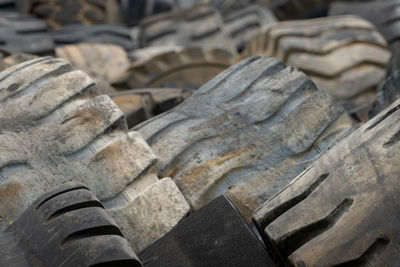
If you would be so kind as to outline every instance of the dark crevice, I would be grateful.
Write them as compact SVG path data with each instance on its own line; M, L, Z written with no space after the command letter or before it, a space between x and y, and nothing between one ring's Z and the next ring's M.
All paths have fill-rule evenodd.
M136 267L143 266L138 261L131 259L127 260L122 260L110 261L96 264L89 266L92 267Z
M94 227L75 232L71 234L64 239L61 244L61 248L66 246L70 243L76 241L78 241L85 238L99 236L110 235L114 235L123 237L123 236L120 230L117 226L111 225L106 225L102 226Z
M366 131L368 131L374 128L375 127L391 115L395 112L400 109L400 105L398 105L396 106L387 112L373 123L373 124L366 129Z
M395 144L396 143L400 141L400 130L399 130L388 140L390 141L385 142L383 145L384 148L388 148Z
M295 231L284 236L278 240L278 249L282 252L282 256L286 257L290 255L299 248L314 238L327 231L334 226L339 219L347 212L352 205L354 201L351 199L346 199L340 203L327 217L309 225Z
M87 187L83 186L77 186L75 187L66 189L62 191L56 193L50 196L41 202L36 208L37 209L38 209L47 202L56 197L65 193L69 192L83 189L86 190L90 190Z

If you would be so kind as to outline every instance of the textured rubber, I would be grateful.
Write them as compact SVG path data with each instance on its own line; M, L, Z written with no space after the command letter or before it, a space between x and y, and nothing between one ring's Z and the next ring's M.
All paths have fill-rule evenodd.
M233 266L265 266L272 267L276 265L273 262L260 241L259 241L246 222L230 201L224 196L220 196L205 207L185 219L180 223L170 232L151 246L138 255L147 267L156 266L224 266L228 267Z
M247 47L243 55L262 55L273 56L283 60L286 64L294 66L305 72L316 84L318 88L324 90L340 102L344 102L345 106L352 114L364 111L364 118L375 97L377 86L385 78L386 66L390 59L391 53L387 48L385 39L377 32L374 26L364 19L353 16L338 16L309 20L284 22L273 25L253 39Z
M107 213L98 199L84 185L73 182L69 182L60 186L38 198L23 214L4 231L0 233L1 241L0 248L2 252L0 256L0 266L24 267L33 266L130 266L142 266L140 262L127 241L123 236L119 228Z
M52 53L54 49L54 43L49 33L48 32L46 24L39 20L33 17L15 12L0 12L0 50L9 54L17 53L21 52L42 55Z
M229 35L224 26L222 18L218 12L208 5L201 5L189 9L179 10L152 16L143 20L140 24L140 47L160 45L171 45L194 46L201 47L206 51L211 49L218 48L226 50L234 55L236 51L234 44L231 40Z
M400 230L398 225L400 203L398 198L399 192L398 166L400 166L398 157L400 116L399 109L400 101L397 101L350 135L326 153L291 183L288 187L268 201L255 213L254 218L261 232L264 232L271 248L292 266L396 266L400 260L400 255L398 251Z
M80 25L73 25L64 27L58 30L52 32L52 36L56 45L61 45L81 43L87 42L94 43L114 44L123 47L127 51L133 50L137 46L136 41L132 39L132 37L130 29L124 26L118 25L106 24L101 25L92 25L88 26Z
M272 0L269 6L275 14L279 20L286 20L301 19L317 17L321 17L326 15L329 5L334 0L276 0Z
M158 159L137 131L128 133L123 113L108 96L92 96L95 89L93 81L85 74L78 70L73 70L70 64L63 60L46 57L32 60L11 67L0 73L0 88L5 88L0 95L0 123L2 127L0 139L0 223L3 227L16 218L38 197L56 186L69 181L78 181L89 187L102 201L136 251L139 251L171 229L190 209L175 184L169 178L159 179L149 170ZM149 197L154 200L151 206L146 204Z
M190 204L196 209L200 208L225 192L234 201L243 202L245 208L253 210L289 183L291 179L311 164L327 148L334 144L352 124L350 119L342 108L332 103L325 93L318 90L306 75L291 67L287 67L281 62L272 58L260 58L254 57L245 60L224 71L199 89L190 97L174 109L144 122L132 129L139 131L159 158L158 167L159 174L172 177L176 182Z
M129 88L160 87L185 88L192 89L196 89L200 87L205 83L230 66L232 62L230 54L224 50L216 49L206 52L200 48L186 48L178 51L174 50L157 55L150 59L140 61L136 61L130 69L130 75L127 82Z

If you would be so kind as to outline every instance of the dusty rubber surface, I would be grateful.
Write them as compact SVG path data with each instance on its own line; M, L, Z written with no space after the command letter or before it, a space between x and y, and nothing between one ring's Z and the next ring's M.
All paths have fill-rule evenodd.
M361 127L325 154L297 178L284 190L263 205L254 215L254 219L265 234L273 249L295 266L395 266L400 260L398 251L399 219L398 211L400 204L398 199L399 187L398 175L399 107L400 102L397 101Z
M253 210L289 183L291 179L307 167L328 147L335 143L347 129L351 128L351 121L343 109L332 103L325 93L318 90L306 75L291 67L287 67L281 62L272 58L260 58L254 57L243 61L223 72L203 86L179 106L163 114L144 122L133 128L141 133L160 160L157 165L159 176L172 176L193 208L198 209L225 192L232 200L242 202L246 210Z
M5 88L0 95L0 123L2 127L0 137L0 204L0 222L3 226L15 219L40 195L63 183L70 181L78 181L88 186L103 203L121 228L125 236L131 243L135 250L139 251L160 237L175 225L190 209L175 184L168 178L160 179L149 170L158 159L137 131L128 133L123 113L108 96L93 96L94 83L87 75L78 70L73 70L70 64L64 60L47 57L32 60L13 66L0 73L0 87ZM146 204L147 199L154 199L150 206Z

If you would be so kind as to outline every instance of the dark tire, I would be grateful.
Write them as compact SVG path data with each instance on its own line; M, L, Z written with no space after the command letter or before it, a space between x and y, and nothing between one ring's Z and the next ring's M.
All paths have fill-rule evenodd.
M121 83L126 79L127 73L130 63L126 51L122 48L116 45L107 44L81 43L80 44L63 46L56 48L56 56L63 58L72 63L72 65L88 74L93 80L102 80L110 84Z
M2 127L0 138L0 210L0 223L3 227L10 221L14 220L40 195L63 183L70 181L78 181L92 189L112 215L135 250L139 251L156 240L171 229L190 209L175 184L169 178L159 179L149 170L156 162L156 156L138 133L134 132L128 133L123 113L108 96L92 96L95 89L93 81L85 74L78 70L73 70L70 64L63 60L46 57L25 62L7 69L0 73L0 88L5 88L0 95L0 123ZM148 205L148 199L153 199L152 205Z
M224 21L226 28L234 42L236 47L239 52L243 50L248 41L254 37L263 27L269 24L276 22L276 18L270 10L260 5L251 5L247 7L239 10L230 12L224 16Z
M337 101L343 103L350 113L359 115L362 120L368 118L368 111L375 98L377 86L385 78L386 66L390 59L390 52L387 48L385 39L377 32L373 25L363 19L352 16L340 16L309 20L278 23L270 27L251 41L244 55L262 55L273 56L283 60L286 64L294 66L305 72L316 84L318 88L327 92Z
M36 200L32 204L6 231L0 233L1 239L8 241L1 244L0 266L135 266L142 266L136 255L112 218L108 215L100 201L82 184L71 182L60 186L50 192L46 193Z
M375 116L389 106L398 99L400 98L400 70L398 70L394 72L388 78L380 87L375 101L371 110L369 114L371 118Z
M9 54L18 53L27 53L40 55L51 54L54 50L54 43L48 31L46 24L39 20L30 16L14 12L0 12L0 50Z
M398 238L400 232L399 223L399 213L400 203L398 198L400 186L398 176L399 156L399 102L397 101L367 123L362 126L325 154L308 169L299 176L284 190L265 203L254 215L254 219L258 224L260 231L264 233L271 247L284 261L288 260L292 266L395 266L399 263Z
M310 0L312 1L306 0L272 0L269 6L279 20L286 20L301 19L326 16L330 2L333 0Z
M31 0L30 7L30 12L43 20L54 28L58 28L62 26L77 24L94 24L105 23L114 20L109 16L115 16L114 12L119 9L115 0L70 0L66 1L48 0Z
M144 122L133 129L139 131L160 159L157 166L159 174L168 176L174 179L191 205L197 209L225 192L233 201L242 202L247 210L253 210L274 194L286 186L296 174L300 173L316 159L322 151L333 144L353 124L344 110L334 105L324 92L318 91L306 75L291 67L287 67L281 62L272 58L261 58L253 57L240 62L217 76L202 87L180 105L170 111Z
M127 80L127 84L129 88L138 88L161 87L174 88L197 89L205 83L230 66L232 61L229 53L224 50L216 49L206 52L200 48L185 48L185 49L163 53L147 60L135 62L129 71L130 74Z
M234 44L231 40L229 35L224 26L222 18L218 12L211 7L206 5L201 5L193 8L176 11L153 16L143 20L140 24L140 40L141 47L161 45L171 45L194 46L201 47L206 51L211 49L218 48L226 50L235 55L236 51Z
M111 97L114 101L124 113L129 127L130 128L148 119L171 109L181 103L192 94L193 90L185 90L173 88L153 88L149 89L138 89L118 92L110 94Z
M380 1L354 2L341 2L333 3L330 8L330 15L347 14L353 14L358 15L372 22L387 40L389 47L392 52L392 59L388 66L388 76L393 72L400 69L400 23L399 19L400 9L400 0L389 0L387 1Z
M53 32L52 31L52 36L56 45L61 45L83 43L97 43L112 44L117 45L123 47L126 51L130 51L134 49L136 45L134 40L132 38L131 31L129 28L119 25L110 25L106 24L104 25L89 25L91 26L77 25L67 26Z

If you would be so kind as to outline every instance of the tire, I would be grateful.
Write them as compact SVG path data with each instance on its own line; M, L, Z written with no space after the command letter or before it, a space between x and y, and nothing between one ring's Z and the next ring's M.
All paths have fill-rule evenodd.
M400 102L397 101L349 136L317 160L314 165L301 174L284 190L264 204L254 215L254 219L258 224L259 229L265 234L271 248L280 255L283 260L287 260L294 266L395 266L399 263L398 243L399 229L398 225L399 217L398 210L400 204L398 198L399 189L398 168L399 107Z
M386 1L353 2L340 2L331 4L330 14L334 15L341 14L354 14L365 18L373 23L386 39L392 52L393 56L391 61L388 66L388 76L393 72L400 69L400 25L398 19L398 15L400 11L400 1L396 0L390 0Z
M47 0L31 0L29 12L44 20L49 25L54 28L58 28L69 25L78 24L99 24L114 21L115 11L120 9L117 5L117 1L111 0L71 0L67 1Z
M108 215L100 201L82 184L71 182L60 186L50 192L46 193L37 199L21 216L16 222L11 222L11 226L0 234L2 240L8 240L0 245L1 250L0 261L0 266L91 266L127 266L142 266L129 244L112 218Z
M396 70L398 71L393 72L390 76L380 87L375 101L371 110L369 114L371 119L372 118L389 106L398 99L399 99L400 93L400 70Z
M343 103L348 111L363 120L368 118L368 111L375 98L377 86L384 79L386 66L390 59L390 52L387 48L385 39L379 34L371 24L363 19L352 16L339 16L302 21L284 22L272 26L251 41L244 55L264 55L277 57L289 65L295 66L307 74L316 84L318 88L327 92L337 101Z
M35 55L23 53L16 53L18 54L13 54L3 58L3 65L2 69L0 66L0 71L10 67L24 62L27 61L40 57Z
M94 83L87 75L78 70L73 70L70 64L64 60L45 57L25 62L7 69L0 73L0 87L8 89L2 91L0 108L2 131L0 137L0 218L0 225L4 226L13 221L40 195L65 182L76 181L85 184L97 195L119 226L134 249L139 251L156 240L171 229L174 225L188 213L189 208L175 184L168 178L159 179L150 169L158 159L137 131L128 133L124 115L108 96L93 96Z
M269 24L276 22L276 18L270 10L260 5L251 5L245 8L231 12L224 16L224 23L228 32L233 40L238 51L239 52L243 51L244 48L248 41L254 37L261 29Z
M217 11L207 5L200 5L191 9L187 9L165 13L147 18L142 21L139 26L141 47L164 45L174 45L202 47L205 51L217 48L226 50L235 55L236 51L234 44L231 40L228 33L224 27L222 18Z
M164 53L147 60L137 62L131 67L127 81L128 88L143 88L160 87L175 88L196 89L200 87L205 83L230 66L232 62L230 54L223 50L216 49L206 52L200 48L186 48L177 52L173 51Z
M171 109L181 103L192 94L193 90L186 90L171 88L153 88L149 89L138 89L109 94L113 100L125 114L128 126L130 128L148 119Z
M131 51L136 47L135 40L133 40L130 29L126 27L118 25L111 25L105 24L103 25L89 25L91 26L75 25L67 26L53 32L52 31L52 36L56 45L61 46L61 45L83 43L97 43L112 44L117 45L123 47L127 51Z
M109 44L79 43L81 44L61 46L56 48L56 56L63 58L72 63L72 65L88 74L93 80L102 80L110 84L121 83L126 79L127 73L130 63L127 54L124 49L118 46Z
M314 161L323 150L335 143L345 131L351 127L351 120L343 109L334 105L324 92L318 91L312 82L302 73L273 58L261 58L253 57L236 64L207 83L181 104L168 112L144 122L132 129L139 131L160 159L157 166L159 174L173 178L192 207L196 210L205 205L213 199L224 193L239 207L244 206L242 212L255 209L270 197L288 184L294 176L302 171Z
M17 53L27 53L40 55L51 54L54 50L54 43L49 33L48 33L46 24L35 18L15 12L0 12L1 21L0 22L0 51L10 54Z

